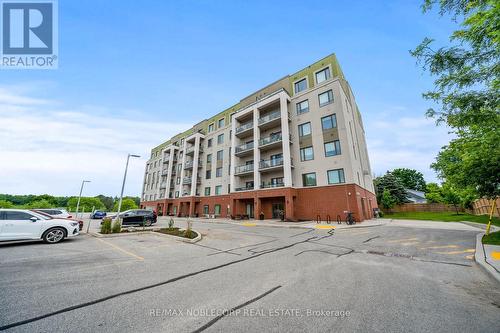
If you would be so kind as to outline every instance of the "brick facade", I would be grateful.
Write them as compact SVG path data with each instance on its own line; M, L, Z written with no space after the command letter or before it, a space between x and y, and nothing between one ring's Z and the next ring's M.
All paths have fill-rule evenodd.
M220 217L228 218L232 216L247 214L258 219L262 212L265 219L280 218L275 210L283 208L286 219L292 221L320 219L324 221L328 218L335 222L338 215L343 220L345 216L345 211L353 211L356 221L360 222L373 216L372 209L378 207L375 195L355 184L341 184L343 185L324 186L300 188L281 188L233 193L226 195L199 197L188 197L141 202L141 207L150 208L160 212L164 215L174 215L174 207L177 207L175 211L177 216L204 216L204 206L208 206L209 215L215 214L215 205L220 205ZM273 206L275 211L273 217Z

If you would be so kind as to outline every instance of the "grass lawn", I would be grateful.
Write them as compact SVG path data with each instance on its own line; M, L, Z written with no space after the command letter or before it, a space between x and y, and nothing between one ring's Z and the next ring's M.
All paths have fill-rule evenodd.
M472 215L463 213L457 214L453 212L399 212L390 214L386 213L383 218L403 219L424 220L437 221L450 222L467 221L480 223L487 224L489 216L487 215ZM495 217L491 220L493 225L500 226L500 219Z
M500 245L500 231L496 231L498 232L491 233L487 236L485 235L482 240L483 244L496 245Z

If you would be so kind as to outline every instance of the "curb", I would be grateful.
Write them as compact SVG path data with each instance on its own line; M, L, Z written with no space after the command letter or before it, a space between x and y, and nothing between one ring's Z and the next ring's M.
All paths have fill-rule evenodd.
M476 262L494 279L498 282L500 283L500 274L491 266L486 262L484 247L482 243L482 238L484 235L484 233L480 233L476 235L476 249L474 257Z
M94 232L89 232L88 235L98 238L109 238L124 237L128 236L148 234L163 237L167 237L175 240L184 242L189 243L196 243L202 239L201 232L192 229L192 231L196 232L198 236L192 239L166 234L154 231L146 231L128 232L113 234L102 234Z

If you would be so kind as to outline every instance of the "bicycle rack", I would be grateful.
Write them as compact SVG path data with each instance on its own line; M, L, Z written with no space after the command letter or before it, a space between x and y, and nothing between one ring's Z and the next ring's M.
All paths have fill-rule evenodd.
M342 222L340 215L337 215L337 223L339 224L343 223Z
M329 214L327 214L326 219L327 224L331 224L331 218Z
M321 216L318 214L316 218L316 222L317 224L321 223Z

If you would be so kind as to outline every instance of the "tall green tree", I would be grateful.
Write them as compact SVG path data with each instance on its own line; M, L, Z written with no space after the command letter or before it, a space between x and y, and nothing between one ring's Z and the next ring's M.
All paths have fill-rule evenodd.
M406 190L399 180L399 179L395 177L392 173L388 171L385 175L378 177L374 179L374 184L378 202L382 202L382 199L384 191L387 190L390 194L394 200L395 204L402 204L408 202Z
M423 97L438 104L438 109L428 109L427 115L436 119L438 123L446 123L457 136L448 145L443 147L432 167L437 171L439 176L452 186L461 189L473 189L479 196L496 197L500 195L500 127L500 2L496 0L425 0L423 7L425 12L438 5L441 15L450 14L461 25L451 36L449 46L435 47L435 41L426 37L419 46L411 52L431 75L435 77L434 90L424 93Z
M413 190L425 192L426 188L426 183L422 173L416 170L407 168L397 168L391 172L401 183L406 189L411 189Z
M93 197L81 197L80 203L79 212L85 211L86 212L90 212L93 208L97 210L101 210L105 208L104 204L97 198ZM76 211L77 201L78 203L78 197L71 197L68 201L68 209L71 211Z
M130 209L137 209L138 207L138 206L133 199L129 198L123 198L122 201L121 209L120 209L122 212ZM115 202L113 209L113 210L115 213L118 209L119 200Z

